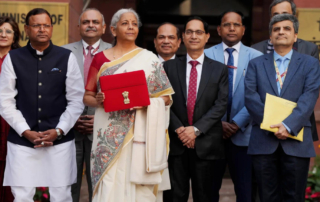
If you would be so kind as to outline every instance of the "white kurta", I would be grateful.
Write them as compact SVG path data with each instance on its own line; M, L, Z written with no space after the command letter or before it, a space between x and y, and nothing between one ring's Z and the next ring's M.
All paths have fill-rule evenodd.
M7 164L5 169L4 186L17 186L36 187L40 186L49 187L58 187L70 185L76 182L77 171L76 166L76 152L74 140L54 146L35 149L15 144L8 142ZM2 70L0 76L0 111L1 115L16 132L21 136L24 131L31 129L22 114L16 107L16 101L14 97L17 95L16 82L17 78L12 65L10 54L8 54L2 65ZM84 93L84 86L82 77L75 56L71 52L68 62L68 66L66 82L66 97L68 104L65 111L60 117L59 124L55 127L62 129L66 135L74 125L84 108L82 100Z

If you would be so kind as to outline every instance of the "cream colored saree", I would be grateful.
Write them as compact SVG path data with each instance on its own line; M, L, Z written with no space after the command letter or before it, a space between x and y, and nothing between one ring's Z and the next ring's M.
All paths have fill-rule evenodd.
M106 113L103 108L97 108L95 114L93 142L91 156L91 173L93 188L93 202L154 202L162 201L161 191L170 188L162 185L168 182L168 176L161 175L164 170L153 172L147 172L147 166L141 166L144 170L137 171L143 173L144 177L147 177L149 181L141 185L145 180L140 178L136 181L132 182L135 169L140 169L135 163L142 162L146 157L137 154L133 148L135 144L144 146L146 143L142 141L134 141L135 133L134 135L136 121L139 121L139 127L147 126L142 116L135 114L146 114L148 109L144 109L135 111L125 110ZM156 98L161 96L170 95L174 93L170 83L158 58L151 52L141 48L137 48L118 59L104 64L99 71L97 78L101 76L140 70L144 70L146 77L149 92L151 98ZM168 121L169 112L165 116L155 117L155 119L161 118ZM166 138L166 132L161 130L159 134ZM168 138L165 147L166 153L168 153ZM163 179L158 178L152 181L154 174ZM158 105L164 105L164 102L158 101ZM159 109L154 104L152 109ZM100 91L99 80L98 83L98 90ZM154 150L148 153L155 153Z

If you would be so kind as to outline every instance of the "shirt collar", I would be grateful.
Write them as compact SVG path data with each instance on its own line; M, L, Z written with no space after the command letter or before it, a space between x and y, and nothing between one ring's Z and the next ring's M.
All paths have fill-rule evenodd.
M282 56L275 52L277 51L274 51L274 60L277 61L279 59L284 60L282 59L286 59L290 60L292 56L293 52L293 50L292 50L284 56Z
M204 53L202 53L202 55L198 58L196 60L197 61L202 65L204 61ZM193 60L195 59L193 59L191 58L187 52L187 63L188 63Z
M30 44L31 48L35 50L36 50L36 54L39 55L43 55L44 54L42 50L42 52L37 50L32 47L31 42Z
M222 43L224 52L227 48L234 48L235 50L235 52L236 50L238 54L240 51L241 42L239 41L238 43L231 47L228 47L223 41Z
M94 51L97 47L98 47L100 43L100 38L97 42L92 45ZM82 39L82 43L85 50L86 50L89 45L83 40Z
M158 57L160 61L160 62L164 62L165 61L158 53ZM173 55L170 59L171 61L171 59L175 59L175 56L177 55Z

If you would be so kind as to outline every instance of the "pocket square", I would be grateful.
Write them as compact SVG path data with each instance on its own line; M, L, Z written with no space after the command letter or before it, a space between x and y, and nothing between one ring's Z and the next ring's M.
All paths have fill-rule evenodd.
M59 69L57 68L53 68L51 71L51 72L55 71L59 71Z

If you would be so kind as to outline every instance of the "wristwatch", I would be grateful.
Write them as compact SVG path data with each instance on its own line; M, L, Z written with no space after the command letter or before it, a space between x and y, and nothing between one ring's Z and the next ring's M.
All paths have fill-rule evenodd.
M195 127L194 126L195 135L198 137L201 133L201 131Z
M62 137L62 132L61 134L60 129L57 128L55 129L57 133L57 140L60 140Z

